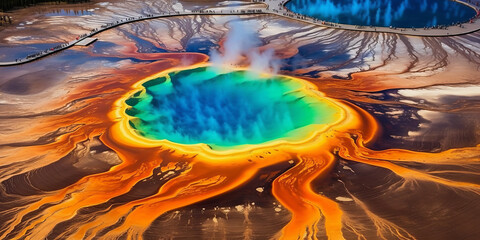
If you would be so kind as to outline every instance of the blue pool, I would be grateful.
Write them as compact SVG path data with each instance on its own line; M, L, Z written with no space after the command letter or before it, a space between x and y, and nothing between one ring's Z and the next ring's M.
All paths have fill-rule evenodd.
M325 21L345 24L369 26L394 27L408 28L413 27L418 28L440 26L446 26L458 23L466 22L476 15L475 10L463 4L449 0L291 0L285 6L292 11L304 15L310 16Z
M222 74L215 69L203 67L171 73L148 81L143 84L144 88L125 101L128 106L126 112L130 117L130 125L141 135L149 139L168 140L176 143L187 144L205 143L215 150L250 144L259 144L279 139L297 141L306 137L310 132L304 127L311 126L319 126L337 121L340 115L338 108L323 99L319 99L316 94L308 92L302 82L282 76L261 76L260 74L247 71L234 70Z

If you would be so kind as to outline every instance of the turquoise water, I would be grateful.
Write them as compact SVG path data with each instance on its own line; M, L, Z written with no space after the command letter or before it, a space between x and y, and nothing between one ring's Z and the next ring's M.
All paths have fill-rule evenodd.
M300 90L303 86L301 82L284 77L261 77L248 71L236 71L220 74L213 69L204 67L171 73L167 76L149 80L142 85L146 89L138 92L125 101L130 107L125 111L131 117L130 124L141 135L147 138L159 140L168 140L176 143L187 144L206 143L213 149L248 144L258 144L281 138L292 140L304 138L298 129L313 124L324 124L334 121L337 109L332 105L312 96L308 96Z
M462 4L448 0L291 0L286 5L287 8L294 12L313 17L324 21L355 25L390 27L388 26L407 28L413 27L417 28L430 27L442 25L446 26L454 24L458 22L462 23L467 21L476 15L476 12L471 8Z

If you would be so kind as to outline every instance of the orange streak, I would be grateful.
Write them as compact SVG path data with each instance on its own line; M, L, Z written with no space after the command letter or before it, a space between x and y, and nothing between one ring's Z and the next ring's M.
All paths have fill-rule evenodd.
M320 212L325 218L326 235L331 239L344 239L341 229L342 225L341 221L342 217L342 213L338 205L333 201L319 195L313 191L311 185L314 180L328 173L334 165L334 157L325 150L324 154L318 155L312 157L302 156L297 157L300 161L297 165L283 174L273 182L272 192L276 199L292 213L292 220L282 229L282 239L317 239L317 225L321 217Z
M128 122L123 113L125 106L122 101L140 84L131 77L147 78L161 71L173 69L185 55L181 54L143 54L142 59L164 58L155 63L142 65L145 69L120 72L116 77L86 84L53 106L62 106L74 100L87 98L76 110L62 116L48 116L39 123L38 133L52 132L59 128L79 124L78 128L64 134L52 143L36 147L26 147L23 152L14 153L0 160L4 165L19 158L24 159L34 156L50 154L23 171L24 172L47 165L70 153L78 143L100 135L101 141L115 152L123 162L105 172L90 175L63 189L45 194L41 200L27 205L24 209L16 211L13 220L7 224L1 238L13 235L13 239L44 239L60 223L77 217L82 208L103 204L112 199L127 193L138 183L150 177L158 170L162 173L174 172L176 177L169 178L154 194L117 206L113 206L71 227L62 237L76 239L91 239L107 228L112 229L100 238L116 238L125 234L128 239L142 238L144 231L159 217L169 211L193 204L236 189L251 180L260 169L289 160L296 155L299 163L273 181L272 193L276 199L292 213L292 219L282 230L280 239L316 238L324 233L319 228L319 223L324 222L325 234L330 240L344 239L342 231L348 227L346 213L342 211L341 205L315 192L311 183L328 175L336 163L335 152L342 158L388 169L406 179L428 181L479 193L480 186L472 183L455 181L435 176L428 172L422 172L393 164L398 161L412 161L436 164L452 164L458 161L479 163L478 147L451 150L440 153L421 153L397 149L374 151L364 146L374 140L380 128L374 118L365 111L350 103L329 98L318 92L312 84L305 82L305 90L338 107L340 114L338 121L328 126L317 126L308 137L298 142L278 141L229 151L217 152L202 146L176 144L166 141L151 141L138 136L128 128ZM410 237L405 231L378 217L352 196L354 201L365 210L377 228L385 227L395 235L394 231L399 232L397 236ZM204 64L208 57L200 54L189 54L194 65ZM48 204L52 204L27 221L24 217ZM101 102L97 98L87 99L103 93ZM13 231L22 224L23 228L18 232Z

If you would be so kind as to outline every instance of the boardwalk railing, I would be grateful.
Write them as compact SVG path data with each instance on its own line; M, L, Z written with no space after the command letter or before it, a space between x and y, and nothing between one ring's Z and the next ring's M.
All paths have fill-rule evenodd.
M72 41L29 55L24 58L20 58L10 62L0 62L0 66L10 66L22 64L30 62L47 56L52 54L69 48L73 46L79 42L87 38L92 37L102 32L119 26L125 24L140 21L159 18L172 17L195 15L241 15L258 14L262 14L271 13L262 8L251 8L253 9L235 10L204 10L184 12L172 12L157 14L150 14L141 16L124 18L114 22L108 23L103 25L98 28L92 29L92 31L88 33L80 35Z
M449 30L448 27L430 30L424 29L417 30L413 28L409 29L403 28L374 27L358 26L328 22L299 14L291 12L284 6L287 1L283 0L270 0L266 1L254 0L254 2L259 2L267 4L266 8L255 8L235 10L202 10L179 12L172 12L156 14L151 14L126 18L102 25L98 28L93 29L88 33L79 36L74 40L43 51L28 55L24 58L20 58L10 62L0 62L0 66L12 66L31 62L49 55L69 48L81 41L102 32L124 24L140 21L159 18L184 16L195 15L238 15L261 14L272 14L283 17L321 26L326 27L348 30L368 32L379 32L418 36L451 36L465 34L480 30L480 21L475 21L479 18L480 12L477 1L476 5L470 0L455 0L458 2L466 5L474 9L477 13L475 17L469 21L468 25L463 24L459 24L457 29Z

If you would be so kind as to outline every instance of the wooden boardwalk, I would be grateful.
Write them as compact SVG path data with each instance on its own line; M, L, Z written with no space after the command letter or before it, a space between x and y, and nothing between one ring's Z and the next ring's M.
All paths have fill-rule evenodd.
M83 40L76 43L75 45L80 46L87 46L96 41L97 40L99 39L97 38L87 38L83 39Z
M255 0L253 1L266 4L266 8L252 8L236 10L202 10L196 11L174 12L138 16L120 19L114 22L106 24L94 29L90 32L82 35L71 41L43 51L16 60L11 62L0 62L0 66L11 66L28 63L74 46L102 32L124 24L153 19L171 17L198 15L240 15L263 14L271 14L324 27L355 31L401 34L406 35L428 37L439 37L461 35L471 33L480 30L480 22L478 18L480 10L476 5L480 0L475 0L475 3L469 3L463 0L457 0L457 2L467 5L475 10L478 14L472 22L462 24L458 26L451 26L445 29L421 29L399 28L375 27L358 26L328 22L294 13L283 7L287 0Z
M270 13L264 8L260 8L256 9L250 8L251 9L239 10L207 10L199 11L177 12L163 13L154 15L154 14L147 15L135 17L124 18L114 22L106 24L94 29L90 32L79 36L75 39L71 41L37 53L28 55L24 58L17 59L16 61L8 62L0 62L0 66L11 66L23 64L28 63L74 46L85 39L90 38L102 32L125 24L141 21L160 18L173 17L196 15L240 15L263 14Z

